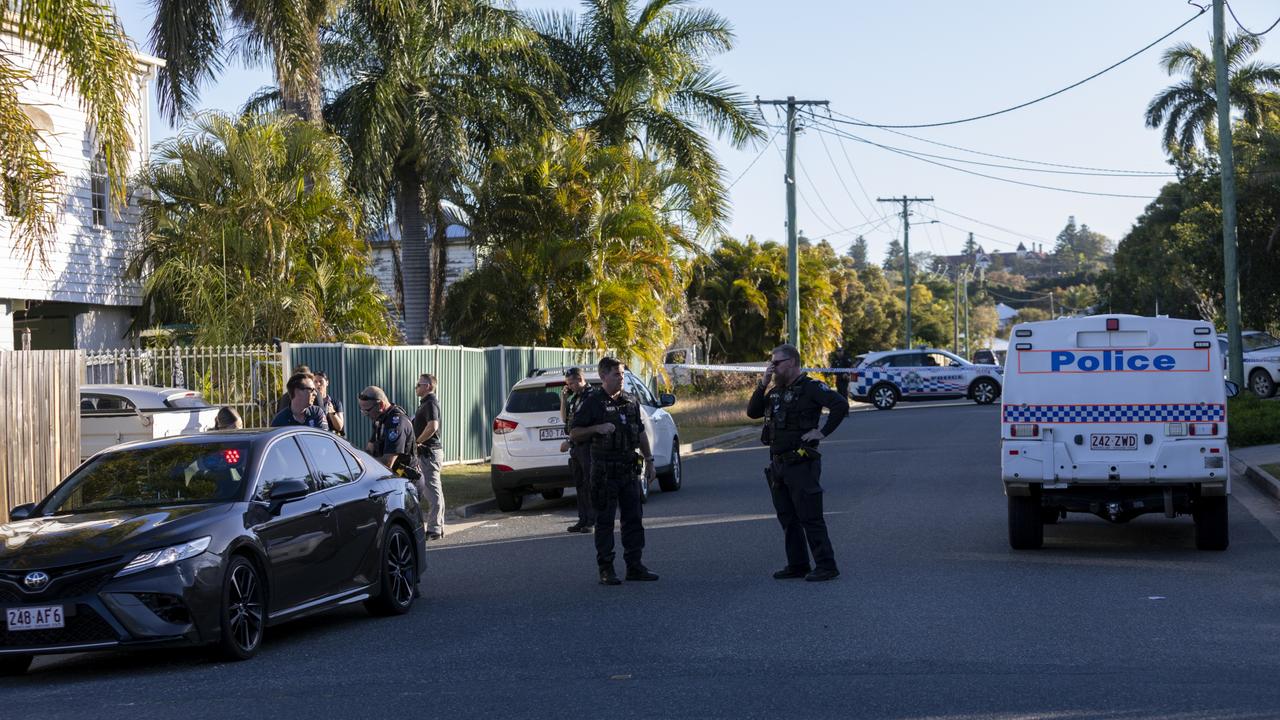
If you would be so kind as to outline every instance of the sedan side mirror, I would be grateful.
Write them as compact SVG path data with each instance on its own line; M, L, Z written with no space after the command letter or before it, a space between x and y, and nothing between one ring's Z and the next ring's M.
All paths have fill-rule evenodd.
M1230 398L1236 397L1239 393L1239 385L1232 381L1228 380L1225 383L1227 397Z
M282 503L305 496L312 490L309 485L304 479L296 478L286 478L272 484L268 496L273 503Z
M676 403L676 398L673 394L667 393L662 393L659 397L660 407L670 407Z
M28 519L35 507L35 503L27 503L16 506L9 511L9 517L11 521Z
M961 363L953 360L949 363L949 367L961 367Z

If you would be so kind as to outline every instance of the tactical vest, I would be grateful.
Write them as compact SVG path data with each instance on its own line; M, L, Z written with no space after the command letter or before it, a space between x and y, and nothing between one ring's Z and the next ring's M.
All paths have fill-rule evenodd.
M815 381L807 376L802 376L787 387L773 390L769 396L767 406L767 420L771 429L771 448L776 452L784 452L796 449L803 445L800 439L807 431L817 428L821 418L822 406L810 396L809 384Z
M594 435L591 442L591 455L593 460L612 461L629 461L635 459L635 451L639 446L639 438L643 428L638 402L629 396L624 394L612 399L601 392L598 398L604 410L604 422L612 424L617 428L614 433Z
M575 416L580 409L587 395L593 391L589 386L580 392L570 392L565 404L566 412L565 425L566 429L572 428ZM582 443L573 443L577 446L590 441L585 441Z

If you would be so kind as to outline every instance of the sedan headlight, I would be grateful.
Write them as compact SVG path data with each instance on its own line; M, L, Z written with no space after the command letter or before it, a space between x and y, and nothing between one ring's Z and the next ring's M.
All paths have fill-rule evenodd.
M207 549L211 541L211 537L207 536L198 539L160 549L146 551L139 554L115 575L118 577L154 568L166 566L199 555Z

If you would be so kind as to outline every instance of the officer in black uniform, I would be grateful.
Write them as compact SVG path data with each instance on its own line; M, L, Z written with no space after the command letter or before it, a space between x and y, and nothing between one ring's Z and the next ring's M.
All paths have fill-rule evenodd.
M562 452L567 450L569 454L569 465L575 483L578 521L566 529L571 533L592 533L595 523L595 515L590 490L590 441L576 442L565 440L561 448ZM593 391L588 384L580 367L572 367L565 371L566 383L561 396L561 413L565 428L569 429L573 428L573 420L586 396Z
M419 498L425 495L421 470L415 450L416 444L412 418L403 408L390 402L382 389L376 386L369 386L360 392L357 399L361 412L373 422L373 434L364 449L389 468L412 481L419 492Z
M770 446L770 463L765 472L778 518L784 530L787 566L773 574L776 579L803 578L808 581L829 581L839 575L823 515L822 490L820 483L821 461L817 448L818 442L832 433L848 414L848 399L801 372L799 352L793 345L785 344L775 348L765 373L749 401L747 415L752 419L767 418L762 440ZM823 406L830 411L824 428L818 430ZM816 566L810 571L810 553Z
M848 368L852 366L853 361L846 347L842 347L832 354L830 367L835 369ZM849 397L848 390L850 382L850 373L836 373L836 392L847 399Z
M639 470L643 458L644 482L651 482L655 472L649 440L643 426L639 401L634 395L623 391L623 371L621 361L606 356L597 363L602 387L586 396L574 416L570 437L573 442L590 441L590 490L596 515L595 540L600 584L621 585L613 565L614 553L613 525L615 513L619 514L627 581L653 581L659 578L641 563L644 540Z

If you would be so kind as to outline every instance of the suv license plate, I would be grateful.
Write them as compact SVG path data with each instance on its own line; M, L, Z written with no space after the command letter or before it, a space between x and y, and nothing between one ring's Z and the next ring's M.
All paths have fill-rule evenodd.
M63 606L47 606L45 607L30 607L10 608L6 610L6 618L8 631L15 631L64 628Z
M568 436L563 427L539 428L539 438L544 441L551 440L564 440L568 438Z
M1093 450L1109 450L1132 451L1138 448L1137 434L1090 434L1090 448Z

